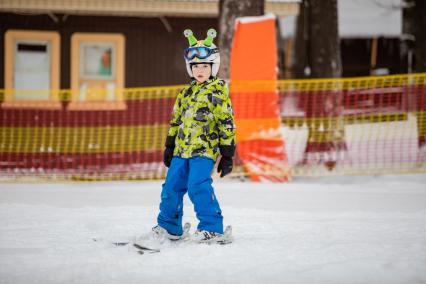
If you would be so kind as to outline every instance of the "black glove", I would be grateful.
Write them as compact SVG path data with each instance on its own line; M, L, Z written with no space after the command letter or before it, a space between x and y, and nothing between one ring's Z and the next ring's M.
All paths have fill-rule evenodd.
M219 162L217 169L217 172L221 174L220 175L221 178L232 172L233 166L233 162L232 158L223 156L222 157Z
M173 154L175 146L175 136L167 136L165 145L166 147L164 151L163 158L164 165L167 167L170 167L171 161L173 157Z
M171 161L173 157L174 148L170 148L166 147L164 151L163 158L164 165L167 167L170 167Z
M233 161L232 157L234 156L235 150L235 146L233 142L231 145L227 145L221 146L219 147L222 157L219 162L217 169L217 172L220 173L220 177L223 177L232 172L233 166Z

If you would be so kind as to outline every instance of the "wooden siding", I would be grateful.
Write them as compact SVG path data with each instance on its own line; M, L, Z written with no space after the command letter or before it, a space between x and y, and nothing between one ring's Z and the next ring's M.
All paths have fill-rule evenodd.
M217 18L166 18L168 25L158 18L117 17L109 16L87 16L55 15L57 21L47 15L20 15L9 13L0 13L0 66L4 66L4 36L6 31L10 29L21 30L46 30L59 32L61 39L61 68L60 89L67 89L71 87L70 66L71 37L74 32L105 33L122 33L126 38L125 61L125 87L137 87L150 86L173 85L186 83L189 79L185 67L183 56L183 50L188 46L187 41L182 33L185 28L191 28L198 38L203 38L210 27L217 28ZM0 71L0 90L5 87L3 67Z

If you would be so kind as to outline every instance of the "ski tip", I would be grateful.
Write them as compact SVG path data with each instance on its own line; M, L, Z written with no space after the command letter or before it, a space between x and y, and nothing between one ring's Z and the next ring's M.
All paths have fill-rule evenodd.
M112 244L116 246L125 246L129 244L129 242L113 242Z
M145 252L155 253L160 252L160 249L146 247L135 243L132 245L139 250Z
M219 243L223 245L232 243L234 240L233 236L232 235L232 227L231 225L227 225L224 232L224 237L223 241L219 242Z

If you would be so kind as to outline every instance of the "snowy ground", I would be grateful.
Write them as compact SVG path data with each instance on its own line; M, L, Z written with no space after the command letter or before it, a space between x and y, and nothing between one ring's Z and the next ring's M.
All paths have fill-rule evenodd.
M226 246L189 244L165 249L159 254L139 255L125 247L118 248L94 242L93 238L120 240L146 232L154 225L162 182L73 183L69 184L0 184L0 283L218 283L366 283L426 283L426 175L406 175L402 176L298 179L289 184L258 184L216 180L215 185L225 218L225 224L233 224L235 243ZM195 214L187 198L184 220L196 224Z

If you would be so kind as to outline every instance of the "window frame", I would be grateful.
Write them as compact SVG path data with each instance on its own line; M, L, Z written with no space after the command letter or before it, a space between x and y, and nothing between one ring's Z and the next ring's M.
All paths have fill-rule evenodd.
M71 100L67 108L69 110L122 110L126 109L126 105L124 101L124 94L123 90L124 86L125 71L124 67L125 63L125 38L123 34L117 33L89 33L77 32L72 34L71 39ZM112 100L98 101L83 101L79 99L86 94L81 95L80 83L82 79L80 75L82 68L82 58L81 46L88 45L86 44L98 43L101 45L107 43L113 43L115 53L113 61L113 68L116 67L112 72L115 78L114 79L90 78L89 77L83 80L103 82L105 84L113 82L114 84L114 96Z
M2 108L30 108L53 109L60 109L62 106L60 99L60 34L55 31L18 30L12 29L6 31L5 36L5 67L4 65L5 83L4 100L2 103ZM50 44L49 54L50 58L49 66L50 84L49 100L23 100L15 98L14 77L16 50L16 43L20 41L48 41Z

